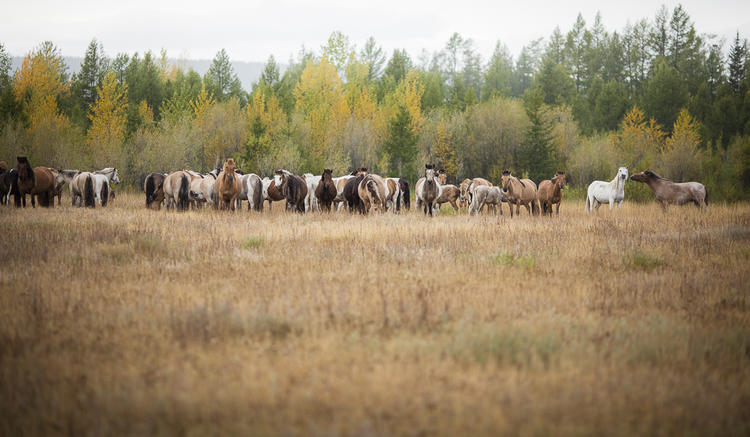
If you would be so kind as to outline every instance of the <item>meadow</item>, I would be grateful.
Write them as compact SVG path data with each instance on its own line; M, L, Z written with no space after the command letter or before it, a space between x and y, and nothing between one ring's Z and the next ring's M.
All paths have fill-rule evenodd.
M750 435L750 204L711 204L707 211L673 207L665 216L655 203L624 203L620 213L585 214L582 201L564 199L559 218L508 217L472 217L445 212L432 220L416 212L402 215L286 214L278 203L272 213L219 213L208 209L181 213L145 210L142 195L120 193L110 208L72 208L66 192L62 208L0 208L0 434L5 435L461 435Z

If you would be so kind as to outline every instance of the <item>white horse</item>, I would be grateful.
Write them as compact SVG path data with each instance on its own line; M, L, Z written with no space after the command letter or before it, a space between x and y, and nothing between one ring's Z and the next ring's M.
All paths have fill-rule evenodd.
M586 211L591 211L592 207L598 212L600 204L605 203L609 204L610 211L616 202L618 211L624 198L624 186L628 176L628 171L626 167L620 167L616 176L611 182L597 181L593 181L588 187L586 205Z
M109 167L98 171L92 172L93 178L95 185L95 195L100 206L106 206L111 190L111 185L120 183L118 172L116 168Z
M302 174L308 189L306 198L305 199L305 211L308 212L316 211L320 211L317 198L315 195L315 190L321 179L323 175L315 175L308 173Z

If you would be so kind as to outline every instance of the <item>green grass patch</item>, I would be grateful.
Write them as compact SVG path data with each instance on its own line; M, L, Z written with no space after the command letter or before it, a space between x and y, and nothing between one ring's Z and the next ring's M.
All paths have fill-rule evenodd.
M262 247L264 243L264 238L255 236L251 236L247 238L242 242L242 248L249 250L257 250Z
M511 267L515 266L520 267L526 270L533 270L536 266L536 258L532 255L528 254L524 255L519 255L509 252L500 252L493 255L492 259L494 264L505 267Z
M666 265L664 261L656 256L638 250L630 254L625 261L626 265L632 268L649 271Z

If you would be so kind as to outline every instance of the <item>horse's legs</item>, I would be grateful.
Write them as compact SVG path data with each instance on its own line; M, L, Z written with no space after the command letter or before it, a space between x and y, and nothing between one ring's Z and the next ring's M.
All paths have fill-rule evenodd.
M556 205L556 215L559 216L560 203L562 202L558 202Z
M659 200L659 202L662 208L662 212L665 213L667 212L667 208L665 202L661 200ZM619 211L619 208L618 209Z

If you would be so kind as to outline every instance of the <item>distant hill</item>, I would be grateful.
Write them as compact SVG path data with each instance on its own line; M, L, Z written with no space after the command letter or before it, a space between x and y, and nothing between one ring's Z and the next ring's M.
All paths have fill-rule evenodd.
M234 70L241 82L244 90L250 91L253 83L257 82L265 65L263 62L255 62L233 61L232 63ZM209 70L212 60L196 60L172 59L168 59L172 64L181 66L185 70L193 69L202 76ZM64 56L65 63L68 67L68 73L72 75L76 73L80 70L83 59L82 57L76 57ZM15 56L12 59L12 68L15 72L21 65L24 58ZM279 64L279 69L282 74L285 69L286 64Z

